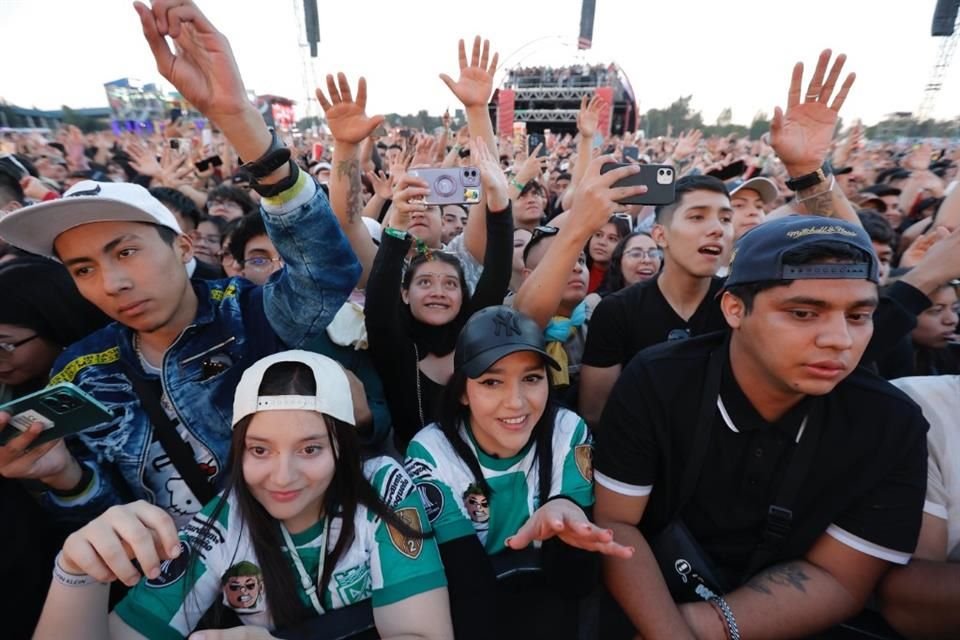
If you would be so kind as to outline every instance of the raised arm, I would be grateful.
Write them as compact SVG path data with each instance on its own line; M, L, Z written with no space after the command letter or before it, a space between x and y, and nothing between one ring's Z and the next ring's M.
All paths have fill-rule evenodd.
M568 210L572 204L575 191L585 175L593 157L593 139L598 129L600 113L604 105L604 101L596 95L588 100L587 96L582 96L581 104L577 117L578 139L577 154L568 188L561 196L563 209Z
M847 76L832 103L830 101L846 59L844 54L839 54L825 79L832 52L828 49L822 52L802 102L801 89L804 68L802 62L796 63L792 73L786 111L776 106L770 130L770 142L791 178L799 178L815 172L822 166L828 155L841 108L856 77L853 72ZM843 192L831 176L810 188L801 189L797 194L797 203L809 214L840 218L859 225L859 219Z
M618 206L616 201L644 193L646 186L612 188L613 182L640 171L640 165L625 166L601 175L600 168L606 162L612 162L611 156L602 156L592 162L582 184L577 190L567 222L561 227L541 261L534 270L527 275L514 300L514 307L534 319L540 326L545 328L556 311L571 273L591 235L606 222Z
M368 117L365 112L366 96L366 81L362 76L358 83L356 100L354 100L344 73L339 73L335 82L333 75L326 76L329 101L320 88L316 89L316 96L325 114L330 131L334 138L333 161L334 170L329 182L331 206L347 238L363 269L358 286L364 288L378 248L360 218L364 210L362 195L361 170L359 146L384 120L383 116Z
M468 61L464 39L459 41L459 61L460 77L455 81L446 74L440 74L441 79L463 105L469 129L469 140L482 139L493 156L498 157L498 152L492 124L487 107L493 91L493 81L498 62L498 54L494 52L491 57L490 42L477 35L474 40L470 59ZM477 261L482 261L486 250L486 233L485 222L480 215L469 215L464 231L464 246Z

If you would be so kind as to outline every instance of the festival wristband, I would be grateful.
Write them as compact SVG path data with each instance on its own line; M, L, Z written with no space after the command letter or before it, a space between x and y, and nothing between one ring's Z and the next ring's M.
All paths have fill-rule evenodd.
M55 581L68 587L82 587L101 583L90 575L84 574L79 575L66 572L61 566L61 560L63 553L62 549L58 554L55 559L53 571L53 577Z

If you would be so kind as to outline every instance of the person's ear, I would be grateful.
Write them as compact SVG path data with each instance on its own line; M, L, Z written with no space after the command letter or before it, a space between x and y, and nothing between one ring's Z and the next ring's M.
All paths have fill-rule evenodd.
M181 263L186 264L194 257L193 244L192 238L186 234L179 234L174 241L174 249Z
M667 237L666 239L667 234L665 226L659 223L655 223L651 230L651 236L659 248L664 249L668 246Z
M409 290L405 288L401 288L401 296L403 303L409 305Z
M728 325L735 330L740 328L744 318L747 314L746 307L742 299L728 291L724 291L720 301L721 310Z

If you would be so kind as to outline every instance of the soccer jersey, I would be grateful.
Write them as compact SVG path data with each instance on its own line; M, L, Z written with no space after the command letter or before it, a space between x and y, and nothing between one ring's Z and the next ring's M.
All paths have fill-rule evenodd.
M440 543L470 535L477 535L489 555L505 550L504 539L515 534L539 506L539 464L535 456L535 445L532 439L520 453L510 458L496 458L482 451L467 428L461 426L460 435L476 457L491 491L489 495L483 494L468 466L457 454L437 424L431 424L416 435L407 449L406 468L419 488L428 518ZM552 478L548 497L564 495L584 507L593 505L592 472L592 448L589 432L584 422L577 414L565 409L558 409L554 425Z
M209 607L219 599L245 623L273 629L259 561L232 494L218 512L220 497L210 502L180 533L180 557L163 563L160 577L141 581L116 608L116 613L130 626L150 639L185 638ZM359 504L354 518L355 540L339 559L320 603L327 612L371 598L374 607L388 605L447 584L434 538L410 538L368 510ZM427 532L429 527L419 495L407 473L392 458L380 457L366 461L363 472L388 506L411 527ZM290 554L295 551L309 575L317 580L324 520L291 537L295 550L283 546L292 573L296 571ZM333 550L343 525L340 518L332 518L326 549ZM303 606L310 608L310 600L296 581Z

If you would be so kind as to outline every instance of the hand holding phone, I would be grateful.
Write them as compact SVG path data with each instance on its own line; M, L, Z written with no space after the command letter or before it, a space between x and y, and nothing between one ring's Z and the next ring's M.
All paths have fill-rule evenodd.
M600 173L604 174L623 167L640 167L639 171L619 180L613 184L613 188L640 186L646 186L646 192L616 201L621 204L662 205L673 203L676 197L675 190L676 175L673 167L669 165L662 165L648 164L640 165L625 163L606 162L601 168Z
M481 201L481 181L479 168L473 167L453 167L451 168L425 168L411 169L407 175L426 181L429 191L424 200L424 204L431 206L441 206L451 204L475 204Z
M42 433L29 443L31 447L62 438L113 420L113 415L106 407L71 383L59 383L0 406L0 411L9 415L7 426L0 433L0 446L6 446L18 433L24 433L38 422L42 428Z

